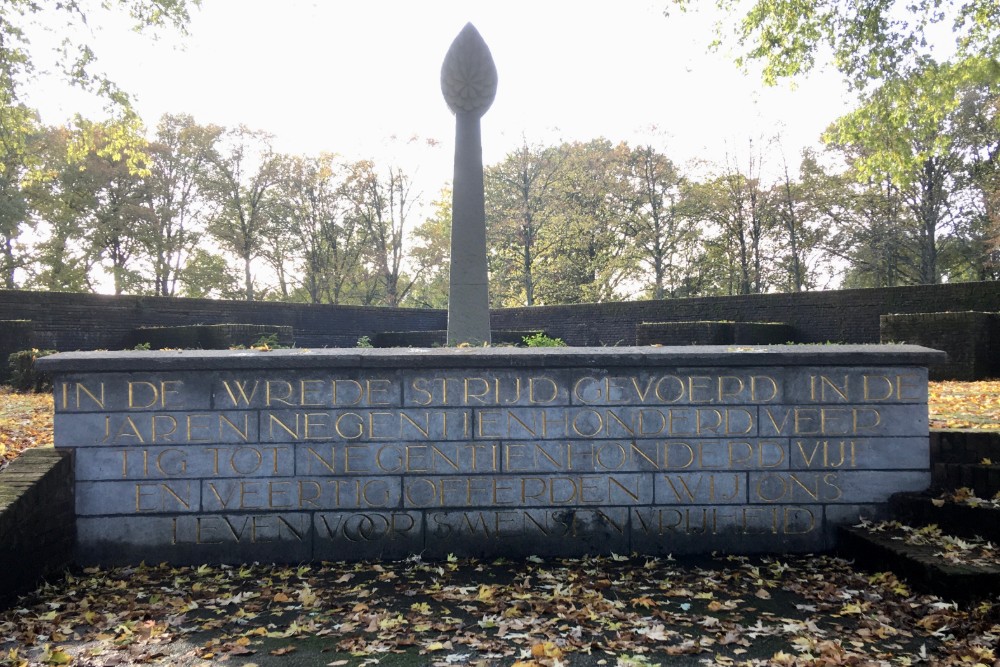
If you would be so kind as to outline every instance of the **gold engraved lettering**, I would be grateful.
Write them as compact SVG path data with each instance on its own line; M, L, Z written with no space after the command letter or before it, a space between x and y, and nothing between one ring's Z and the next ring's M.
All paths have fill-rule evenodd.
M694 449L689 443L683 442L673 442L665 444L664 451L663 469L685 469L690 467L695 461L695 453ZM682 456L686 456L686 460L678 461L676 456L672 456L672 451L679 449Z
M345 462L344 465L344 471L348 473L365 472L371 471L371 469L365 465L365 456L370 450L368 446L348 445L344 449ZM360 459L361 463L356 463L352 464L351 456L354 451L360 452L360 457L355 458L355 463Z
M430 438L430 412L424 412L424 423L423 427L405 412L400 412L400 437L404 437L403 430L403 425L408 425L421 434L425 438Z
M406 461L404 465L404 454L398 445L383 445L376 450L375 457L375 464L379 471L392 473L395 472L417 472L410 469L409 455L410 457L409 447L405 448ZM389 453L388 464L383 457L388 452Z
M226 425L239 436L244 441L250 441L249 433L250 429L250 415L246 414L243 415L243 426L242 430L224 414L219 414L219 436L222 440Z
M779 390L778 382L773 378L769 376L753 376L750 378L751 388L751 401L756 402L765 403L773 400L778 396ZM763 393L765 386L770 392L765 396Z
M210 424L199 424L198 421L203 420L210 422L210 415L204 414L192 414L186 416L187 438L187 442L210 442L212 439L210 433L206 433L204 437L196 437L194 431L198 429L210 429Z
M430 380L419 378L415 378L411 383L411 388L418 395L412 400L419 406L425 406L430 405L433 401L433 394L426 387Z
M871 375L865 374L862 379L863 391L863 400L866 402L876 402L890 400L893 398L895 388L891 379L883 375Z
M545 404L553 402L557 399L559 391L556 382L550 378L547 377L529 378L529 402L533 404ZM549 392L547 396L540 396L542 386L547 388Z
M734 376L720 376L717 381L718 387L717 400L721 403L731 399L738 399L743 392L745 387L745 383L741 378ZM735 388L727 390L726 388L727 384Z
M815 467L834 468L847 467L852 468L856 467L856 441L840 441L833 443L829 441L812 441L810 451L806 453L807 444L799 439L796 444L806 467L811 468ZM822 457L817 459L818 454ZM819 464L814 466L814 462Z
M845 402L849 402L849 375L845 373L842 382L839 384L833 379L825 375L816 376L812 374L809 378L810 394L810 401L826 402L832 400L839 400Z
M302 509L309 507L317 508L321 505L317 502L322 497L322 487L318 482L311 480L298 480L298 486L299 508Z
M608 471L621 469L626 465L628 457L628 453L624 445L620 443L602 443L596 446L592 445L591 452L594 468ZM611 456L610 461L605 456ZM636 447L634 443L630 446ZM611 454L606 454L609 450ZM640 451L641 455L646 455Z
M353 380L337 379L332 381L332 400L334 405L340 405L355 406L360 405L364 397L364 389L360 382ZM343 397L344 391L344 387L350 388L346 390L354 397L349 399Z
M390 381L385 379L366 380L366 390L367 400L369 405L376 405L383 406L392 404L390 400L382 400L381 394L387 394L392 386Z
M299 440L299 421L300 417L299 413L294 413L294 427L291 427L286 423L277 415L273 413L269 413L269 435L271 440L280 439L275 436L275 424L283 431L289 435L293 440Z
M187 470L187 466L186 455L184 451L176 449L167 449L160 452L156 458L156 467L159 473L166 476L179 476L185 474ZM144 450L144 457L148 454L148 450Z
M681 378L674 376L663 376L657 382L655 388L655 395L658 400L667 403L675 403L684 399L685 393L685 383Z
M304 407L320 407L324 405L322 398L323 387L324 383L322 380L311 380L305 379L299 381L299 406ZM318 392L320 400L314 401L310 401L312 392ZM319 385L319 387L314 389L311 385Z
M145 512L190 510L191 482L185 482L183 490L178 490L182 487L164 483L137 483L135 487L136 504L135 513ZM153 502L148 502L150 498Z
M98 385L97 393L88 388L86 384L79 382L74 382L74 388L75 404L72 406L78 409L83 409L82 399L85 395L93 404L102 409L105 409L105 386L103 382ZM69 409L70 405L69 390L69 383L62 383L62 409Z
M710 384L711 378L704 376L688 376L687 380L689 401L692 403L709 403L714 402L710 392Z
M170 442L172 435L176 433L178 426L178 421L173 415L153 415L151 422L151 438L152 442L163 441ZM158 428L159 421L165 422L166 426Z
M345 413L338 416L335 425L336 434L340 437L348 440L357 439L363 437L365 433L365 421L363 417L356 413Z
M267 407L280 403L287 406L294 406L294 401L289 399L293 397L294 389L292 383L288 381L280 380L267 380L265 383L265 403Z
M604 419L599 411L591 409L584 409L574 415L572 423L573 432L580 437L597 437L604 429ZM594 421L591 423L588 417L592 417ZM581 430L581 423L582 428L586 430Z
M488 380L481 378L465 378L463 382L464 388L464 394L463 401L467 406L470 402L470 399L474 399L481 404L489 404L490 386ZM470 390L474 384L479 391L478 392Z
M321 411L320 413L305 413L303 416L303 438L306 440L326 440L330 439L330 435L325 431L331 427L328 421L330 414Z
M323 454L319 453L312 447L306 447L306 453L307 469L305 474L313 474L313 467L315 462L318 462L326 472L332 473L336 473L335 458L335 451L332 444L329 449L329 458L324 458Z
M223 385L232 403L232 407L237 407L242 404L248 406L250 405L254 397L260 381L254 381L252 388L247 393L247 386L250 382L246 380L233 380L232 386L228 380L224 380ZM234 386L236 391L234 393Z
M130 381L127 383L128 405L128 409L143 409L151 407L156 404L159 397L156 385L150 382L144 381ZM136 393L142 394L145 398L145 402L140 404L137 401Z

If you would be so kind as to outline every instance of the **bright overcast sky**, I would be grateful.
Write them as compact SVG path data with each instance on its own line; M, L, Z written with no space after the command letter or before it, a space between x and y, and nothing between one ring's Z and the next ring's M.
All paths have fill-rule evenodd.
M526 139L532 144L606 137L614 141L651 142L681 164L700 158L721 164L748 144L781 132L783 151L794 166L802 146L815 145L825 126L852 106L836 73L816 74L792 87L763 88L757 75L738 72L728 53L707 53L715 17L706 1L703 12L662 14L669 1L509 0L487 2L388 0L205 0L201 9L194 10L188 38L169 34L157 41L113 26L95 30L99 66L136 98L138 111L151 128L163 112L192 114L198 122L233 126L242 124L274 134L277 149L292 153L337 152L349 158L375 158L380 164L395 161L415 173L420 189L430 198L450 179L454 123L440 93L440 65L450 43L467 21L473 21L493 53L500 78L496 101L483 119L484 161L496 162ZM39 86L31 98L47 123L62 123L81 107L78 99L57 88ZM441 142L437 148L426 148L426 138Z

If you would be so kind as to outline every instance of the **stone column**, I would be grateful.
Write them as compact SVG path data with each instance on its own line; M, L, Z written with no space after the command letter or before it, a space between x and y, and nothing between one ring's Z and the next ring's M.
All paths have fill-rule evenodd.
M442 92L449 107L456 117L456 136L453 187L450 278L449 291L447 341L449 345L464 343L478 345L491 342L486 245L483 172L480 119L493 103L497 87L497 72L489 49L473 25L469 22L460 32L446 54L441 73Z

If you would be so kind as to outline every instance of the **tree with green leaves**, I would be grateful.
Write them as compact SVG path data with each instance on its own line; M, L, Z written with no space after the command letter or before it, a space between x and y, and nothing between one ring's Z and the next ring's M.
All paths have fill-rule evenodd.
M386 306L398 307L407 296L417 276L407 272L406 235L414 208L419 202L419 198L412 190L412 182L403 170L393 165L380 172L372 162L363 161L356 164L349 187L353 205L353 214L357 216L364 229L367 249L365 258L372 270L373 287L377 286L380 301ZM374 296L373 291L369 289L367 298Z
M635 245L635 259L643 265L645 294L654 299L661 299L673 295L683 282L693 249L699 238L699 231L686 213L683 198L683 179L671 159L649 145L633 148L628 157L627 172L633 199L624 221L626 232Z
M537 285L540 278L540 258L547 256L552 250L547 232L558 214L556 200L563 156L556 148L529 144L525 141L522 146L508 154L500 163L487 167L484 175L491 287L491 300L496 306L535 305Z
M738 64L762 63L764 82L772 84L781 79L803 75L817 66L832 63L854 89L867 90L895 78L906 78L921 70L926 59L943 46L940 35L950 27L954 64L981 59L996 62L1000 55L1000 5L994 0L753 0L749 3L736 0L719 0L716 4L734 20L727 31L725 23L720 23L717 44L736 42ZM693 5L692 0L674 0L674 4L685 10Z
M173 296L177 294L179 277L191 252L200 240L207 215L206 204L198 186L205 181L216 143L222 131L218 126L199 126L190 115L166 115L160 118L155 136L147 151L149 158L149 185L152 213L152 228L148 246L152 271L153 293L160 296Z
M272 193L279 182L283 157L272 149L271 135L240 126L224 132L215 151L211 155L201 187L205 197L214 204L215 209L209 220L208 231L224 250L231 252L241 262L244 299L252 301L257 297L254 278L253 262L260 257L269 228L275 221Z
M411 262L418 268L416 280L408 296L406 305L425 308L447 308L449 296L450 242L452 221L451 210L451 188L445 188L432 206L433 214L415 229L412 235L414 242L409 252Z

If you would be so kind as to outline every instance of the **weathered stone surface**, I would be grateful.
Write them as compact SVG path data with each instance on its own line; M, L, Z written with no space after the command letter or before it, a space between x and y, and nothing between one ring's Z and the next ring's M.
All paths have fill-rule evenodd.
M400 478L396 477L325 477L319 478L298 477L285 479L234 479L202 481L202 510L206 512L235 511L290 511L303 510L320 511L345 509L392 508L400 507Z
M425 553L431 558L442 558L453 552L483 557L500 553L514 557L595 554L628 553L630 545L628 531L628 508L548 508L542 509L504 508L458 511L430 511L426 513L427 526L426 530Z
M569 405L570 385L568 374L564 371L543 371L536 373L526 373L522 371L500 370L487 373L465 371L440 373L406 373L403 378L403 406L415 409L429 406L442 407L453 407L562 406Z
M465 347L451 355L416 349L406 356L379 350L352 352L353 367L344 355L266 355L264 366L223 368L189 369L187 356L163 357L153 370L120 367L108 360L110 372L56 374L67 403L56 414L57 446L75 448L80 562L294 560L317 558L401 558L410 554L531 555L650 552L657 553L812 551L832 545L832 525L880 511L891 493L924 489L929 484L925 374L921 367L892 365L869 347L870 364L859 363L857 349L845 353L843 364L827 364L838 355L777 354L784 365L738 351L731 367L726 350L681 355L672 367L660 351L602 349L585 352L494 353Z
M171 480L80 482L76 483L76 511L79 516L98 515L174 514L196 512L200 511L201 495L200 483L196 480L186 479L173 479Z
M381 409L401 406L399 374L390 371L375 373L327 373L320 371L291 371L279 373L223 373L214 379L211 386L212 405L217 409L291 409L304 410L342 408L360 408Z
M759 409L759 434L764 437L781 436L799 437L804 436L854 436L858 437L891 436L907 436L921 434L928 430L928 414L925 404L884 405L859 404L828 406L799 405L763 406Z
M913 403L920 404L927 402L927 368L872 367L868 368L848 367L806 367L797 369L787 374L784 387L783 402L790 404L826 404L837 405L859 403L880 405Z
M837 471L748 472L749 503L838 503L852 504L885 502L892 493L903 491L923 491L930 485L930 470L877 471L869 470Z
M77 518L77 561L83 563L127 564L154 559L180 564L266 562L302 562L312 559L311 515L307 513L272 513L253 514L180 515L176 516L82 517Z
M60 376L58 381L54 383L54 405L56 413L97 412L103 413L115 411L137 412L206 411L213 409L210 385L201 374L187 372L137 372L133 373L109 373L97 375L90 373L73 373Z
M793 470L810 469L844 470L865 469L910 469L927 470L930 465L929 442L927 438L914 437L864 438L793 438L790 442L788 467Z
M142 447L93 447L79 448L75 455L75 474L77 480L142 480L188 478L253 477L291 476L295 474L295 449L289 445L254 444L239 445L194 445Z
M55 413L54 418L54 437L59 446L72 447L105 446L124 447L177 444L200 445L258 443L257 414L247 411L200 411L193 412L135 413L116 412L98 413Z
M614 475L512 475L440 476L408 476L403 479L403 504L409 508L520 507L552 506L575 507L649 504L653 502L653 487L651 474L618 474Z
M820 550L827 546L827 537L823 530L822 506L794 505L751 505L707 506L665 506L645 508L632 508L631 513L631 546L636 552L658 554L686 554L719 551L730 553L763 553L802 552Z
M424 515L419 512L366 510L355 512L317 512L314 516L315 541L313 558L325 560L383 559L401 559L412 554L421 553L424 547Z
M392 474L468 474L501 472L503 451L499 442L481 441L443 441L430 443L420 442L400 443L396 442L362 443L298 443L294 445L295 457L295 470L297 475L353 475L358 476Z
M320 442L400 442L413 441L432 442L473 439L474 429L473 414L467 410L429 408L425 409L397 409L387 408L383 410L317 410L281 411L265 410L260 412L260 442L290 443L299 441Z

